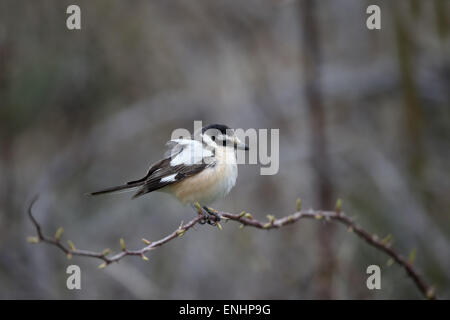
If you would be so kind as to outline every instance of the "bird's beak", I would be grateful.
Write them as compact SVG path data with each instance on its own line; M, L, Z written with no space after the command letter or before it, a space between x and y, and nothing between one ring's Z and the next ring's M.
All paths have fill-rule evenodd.
M234 139L234 148L236 149L245 150L249 150L249 149L248 145L247 145L239 140L236 136Z

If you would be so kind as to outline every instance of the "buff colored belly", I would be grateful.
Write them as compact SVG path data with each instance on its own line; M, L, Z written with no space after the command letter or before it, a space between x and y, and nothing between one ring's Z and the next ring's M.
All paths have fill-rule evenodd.
M179 182L168 187L169 191L181 202L184 204L198 202L203 205L207 205L215 201L216 199L224 197L229 192L236 182L237 174L237 168L236 164L216 164L215 167L208 168L196 175L185 180Z

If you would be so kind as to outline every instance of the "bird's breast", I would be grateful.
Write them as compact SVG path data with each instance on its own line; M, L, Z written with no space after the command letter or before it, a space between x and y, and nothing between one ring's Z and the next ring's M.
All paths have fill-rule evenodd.
M235 185L238 173L236 158L233 150L221 150L216 153L216 161L214 166L208 167L196 175L188 178L170 186L170 192L174 194L181 203L193 203L198 202L204 206L213 202L217 199L226 196Z

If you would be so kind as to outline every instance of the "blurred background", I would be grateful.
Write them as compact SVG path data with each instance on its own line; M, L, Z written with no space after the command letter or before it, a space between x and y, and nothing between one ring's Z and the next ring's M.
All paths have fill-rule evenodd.
M332 209L337 198L343 198L343 210L368 230L382 237L392 234L394 248L406 256L416 250L415 265L441 297L450 298L450 17L450 0L419 1L301 0L195 1L28 1L0 0L0 298L79 299L231 299L416 299L422 296L400 266L387 264L388 258L340 226L307 220L270 232L249 228L239 229L235 222L224 224L224 231L202 225L149 254L149 263L131 256L100 271L98 260L74 256L69 262L63 253L45 244L30 245L25 238L36 233L25 212L33 195L41 194L33 212L49 236L60 226L64 227L63 240L71 239L79 249L120 251L119 238L123 237L129 249L143 246L139 239L159 240L195 215L166 194L156 193L131 201L130 194L89 198L84 193L144 176L148 166L162 156L173 128L192 129L194 119L209 123L223 123L235 128L280 128L280 171L274 176L261 176L259 165L240 165L237 185L227 198L214 204L217 209L238 213L244 210L265 221L267 213L280 217L294 212L297 197L302 198L302 208ZM81 31L71 31L66 28L66 7L72 3L81 6ZM366 268L373 263L382 268L382 290L366 289ZM81 290L66 289L66 266L79 264L82 273ZM366 29L366 7L371 4L380 5L382 30Z

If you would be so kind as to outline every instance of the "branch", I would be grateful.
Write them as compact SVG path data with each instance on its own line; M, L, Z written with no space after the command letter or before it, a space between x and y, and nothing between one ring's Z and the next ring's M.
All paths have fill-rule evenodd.
M120 242L122 251L112 256L108 257L110 250L106 249L101 252L97 252L77 249L69 239L68 243L68 247L61 242L62 228L59 228L54 237L50 237L43 234L41 227L32 214L32 207L37 200L37 196L31 203L28 209L28 214L36 229L37 233L37 237L29 237L28 242L35 243L43 242L55 246L65 253L69 260L73 256L82 256L100 259L104 262L98 266L99 268L103 268L112 263L117 262L126 256L140 256L146 261L149 259L145 256L145 252L155 249L176 238L183 236L185 232L191 228L201 220L202 216L199 215L186 224L182 222L178 228L173 232L165 237L157 241L151 242L145 239L141 240L147 245L139 250L128 250L125 246L124 240L121 237Z
M372 235L354 222L353 220L341 212L341 203L339 199L335 211L318 211L310 210L306 211L300 210L300 203L298 199L296 212L288 216L277 219L271 215L267 215L268 221L264 222L254 219L250 213L243 212L240 214L236 214L219 211L214 211L225 221L231 220L241 223L240 228L247 226L268 230L273 229L277 229L290 224L293 224L302 219L314 219L318 220L333 221L345 225L349 231L354 233L373 247L383 252L392 258L397 264L403 268L426 299L437 299L434 288L427 284L420 274L416 271L412 263L391 248L389 239L380 240L376 235ZM31 203L28 208L28 214L36 229L37 233L37 237L29 237L28 242L35 243L43 242L55 246L65 253L69 259L74 255L100 259L104 262L98 268L103 268L112 263L117 262L126 256L141 256L144 260L148 260L145 253L163 245L176 238L183 236L185 232L193 227L205 218L200 214L186 224L182 222L178 228L170 234L159 240L152 242L142 239L146 246L137 250L128 250L125 246L124 240L120 239L122 251L112 256L108 256L110 253L109 249L99 252L77 249L69 239L68 246L61 243L62 228L59 228L54 237L50 237L43 234L42 229L32 213L32 207L37 200L37 196ZM221 229L221 225L217 222L217 226Z
M406 271L408 276L413 280L416 286L427 299L437 299L434 288L427 284L421 276L415 269L411 263L391 248L388 240L380 240L376 235L372 235L354 222L350 218L339 211L316 211L310 210L308 211L298 211L291 215L278 219L274 219L273 216L268 216L270 222L260 222L247 213L236 214L220 212L221 217L240 222L242 226L249 226L266 230L279 228L296 222L301 219L313 219L329 221L331 220L347 226L349 231L354 233L361 238L365 240L368 244L385 253L389 256Z

